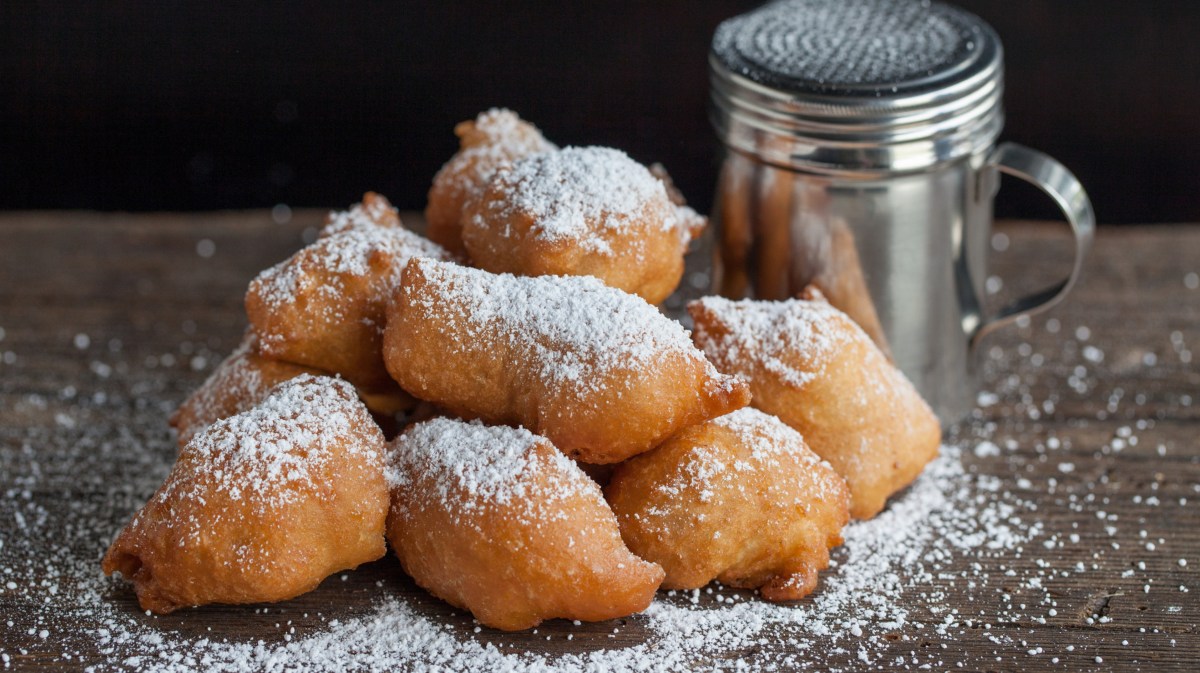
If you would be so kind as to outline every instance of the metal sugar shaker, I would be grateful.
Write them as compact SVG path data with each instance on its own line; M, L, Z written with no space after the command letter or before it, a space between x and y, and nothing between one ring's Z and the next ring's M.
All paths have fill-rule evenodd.
M961 418L972 408L978 388L977 345L985 334L1018 318L1047 308L1063 298L1077 278L1094 230L1094 215L1084 188L1064 166L1040 152L1013 143L995 144L1003 124L1003 48L995 31L978 17L942 3L899 0L783 0L723 22L715 33L710 54L711 118L725 150L714 215L718 230L714 280L716 292L734 298L785 299L813 284L861 326L910 378L945 425ZM1061 208L1075 236L1075 258L1066 279L990 315L981 309L994 201L1002 173L1028 181L1049 195Z

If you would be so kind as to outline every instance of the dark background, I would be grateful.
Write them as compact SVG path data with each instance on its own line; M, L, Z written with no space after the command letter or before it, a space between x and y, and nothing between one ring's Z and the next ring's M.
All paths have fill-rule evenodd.
M663 161L696 206L709 207L715 173L716 143L706 118L708 41L717 22L758 4L730 0L658 2L502 3L481 1L410 3L0 3L0 208L85 208L123 210L192 210L273 206L346 206L368 189L380 190L403 208L423 208L431 176L456 148L453 124L491 106L509 106L539 125L555 143L616 145L642 161ZM1102 222L1200 221L1200 2L1181 0L958 0L995 26L1006 46L1008 124L1003 137L1047 151L1073 169L1087 186ZM1054 216L1054 211L1029 188L1008 186L999 208L1000 215Z

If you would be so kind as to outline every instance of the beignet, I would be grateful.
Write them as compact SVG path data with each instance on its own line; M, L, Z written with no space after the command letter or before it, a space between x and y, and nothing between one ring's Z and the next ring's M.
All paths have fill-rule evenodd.
M715 579L732 587L760 589L763 597L773 601L798 600L816 588L818 572L829 564L829 550L842 542L841 531L849 519L849 491L843 479L807 447L801 435L778 419L750 407L683 430L655 449L619 464L604 491L619 523L623 539L638 556L661 565L666 573L664 589L695 589Z
M322 238L358 228L403 228L397 209L383 195L373 192L366 192L360 203L355 204L345 211L331 211L327 216L326 220L319 233Z
M217 421L247 410L262 401L276 385L305 373L319 375L324 374L316 369L263 357L258 351L256 336L248 330L238 347L217 366L201 386L194 391L171 416L169 424L177 430L179 446L184 446L198 433Z
M736 301L708 296L687 306L695 324L694 339L720 371L740 377L751 385L754 407L776 416L800 432L811 448L847 480L852 495L851 514L858 519L870 518L882 510L889 496L909 484L937 454L942 436L938 419L906 377L897 369L853 320L826 302L819 292L809 287L803 298L784 301Z
M282 384L254 409L219 421L194 437L182 450L167 479L112 543L101 564L106 575L117 571L133 582L141 608L159 613L211 603L253 603L286 600L311 590L329 575L380 558L385 552L384 529L388 506L388 489L384 474L383 437L348 382L305 374Z
M550 617L595 621L627 616L648 607L663 577L662 569L633 555L622 542L616 520L595 483L545 439L522 429L439 418L409 428L389 446L389 479L393 490L387 537L404 569L418 584L451 604L470 611L482 624L502 630L527 629Z
M745 406L749 400L746 386L732 377L719 374L690 341L686 331L640 298L609 287L590 277L520 277L496 274L429 259L413 259L407 268L399 291L389 308L384 348L388 370L406 391L463 417L527 427L544 436L569 455L589 463L613 463L652 448L679 429Z
M682 211L670 200L665 183L619 150L599 147L572 147L522 158L497 170L478 198L469 203L463 220L462 239L474 266L494 272L530 276L553 275L591 275L609 285L639 295L651 303L659 303L674 291L682 275L687 244L691 240L694 223L682 220Z
M259 349L265 356L336 373L365 390L384 390L389 380L381 355L381 340L386 302L398 285L406 261L419 256L449 259L451 254L434 243L399 226L348 226L315 241L285 261L265 271L251 282L245 300L246 312L259 341Z
M454 129L460 140L460 149L436 174L429 192L425 215L428 225L427 236L453 253L461 256L465 251L462 239L462 221L468 204L479 195L497 169L525 156L555 150L555 146L544 138L539 130L510 110L494 108L480 114L472 121L461 122Z

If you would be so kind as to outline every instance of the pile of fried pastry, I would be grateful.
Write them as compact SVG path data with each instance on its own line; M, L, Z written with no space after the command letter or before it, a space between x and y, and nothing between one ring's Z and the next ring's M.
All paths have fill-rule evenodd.
M758 590L766 601L792 601L811 593L850 517L871 518L935 456L940 443L940 424L912 386L858 326L811 287L802 297L774 302L705 297L687 306L696 328L690 333L655 307L678 286L688 245L707 223L684 203L663 169L641 166L617 149L556 146L509 110L491 110L455 128L462 148L435 176L426 212L428 239L405 228L388 200L371 192L348 211L331 213L315 242L253 279L244 301L250 325L242 344L172 416L181 449L167 480L119 534L103 559L103 571L131 579L142 608L159 613L202 604L280 601L308 592L330 575L382 557L389 545L415 583L498 630L526 629L546 619L605 620L645 610L659 589L695 589L713 581Z

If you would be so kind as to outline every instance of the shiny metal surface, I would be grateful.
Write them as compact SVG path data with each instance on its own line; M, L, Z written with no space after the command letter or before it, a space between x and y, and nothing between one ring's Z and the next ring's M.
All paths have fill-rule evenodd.
M716 292L727 296L782 299L794 296L810 283L818 284L833 303L853 317L909 377L945 424L958 420L972 408L978 388L978 364L974 346L990 330L1061 299L1076 277L1094 225L1083 191L1058 164L1060 185L1045 188L1078 205L1067 214L1078 235L1076 262L1065 282L1026 298L994 316L984 315L981 308L996 182L993 172L1014 170L1001 162L1020 153L1006 145L989 155L967 157L926 172L870 178L831 177L779 168L731 151L724 164L717 207L718 233L714 280Z
M1043 290L1021 298L990 316L971 317L968 311L964 316L964 331L969 334L973 344L996 328L1009 324L1022 316L1041 312L1060 302L1067 294L1078 278L1085 257L1094 239L1095 217L1090 201L1081 184L1071 172L1055 160L1041 152L1013 143L1004 143L996 148L989 158L987 168L1029 182L1050 196L1064 213L1074 235L1075 251L1071 270L1065 279Z
M1002 127L1003 52L996 34L978 18L934 3L939 12L950 12L971 35L959 61L947 63L945 73L930 72L920 86L876 84L866 95L861 87L782 86L781 79L740 64L722 44L736 44L736 30L760 31L770 22L737 18L719 27L710 58L712 121L726 149L714 215L717 225L714 283L716 292L736 298L782 299L794 296L810 283L818 286L833 304L849 314L906 373L945 424L956 421L973 407L978 385L975 347L989 331L1060 301L1076 279L1094 229L1094 216L1084 189L1068 170L1044 154L1011 143L994 146ZM1077 254L1065 280L989 316L981 309L993 207L1002 173L1036 184L1059 204L1075 236ZM819 11L827 0L790 0L751 12ZM896 0L855 0L859 4L890 8ZM779 45L803 43L798 40L775 39ZM886 41L886 36L861 36Z
M869 85L829 82L818 85L810 81L774 77L760 65L750 65L735 46L747 31L752 38L769 29L766 20L781 12L829 12L824 0L798 0L770 5L722 24L717 31L709 57L712 122L726 146L776 165L806 171L837 175L920 170L988 150L1002 128L1003 51L996 33L977 17L936 3L928 12L951 12L963 32L962 40L971 47L919 80ZM857 0L875 13L915 7L912 3L889 0ZM793 40L776 40L778 49L805 42L806 35L795 35ZM888 39L886 35L859 34L858 39L871 42ZM880 56L903 61L906 55L897 52Z

